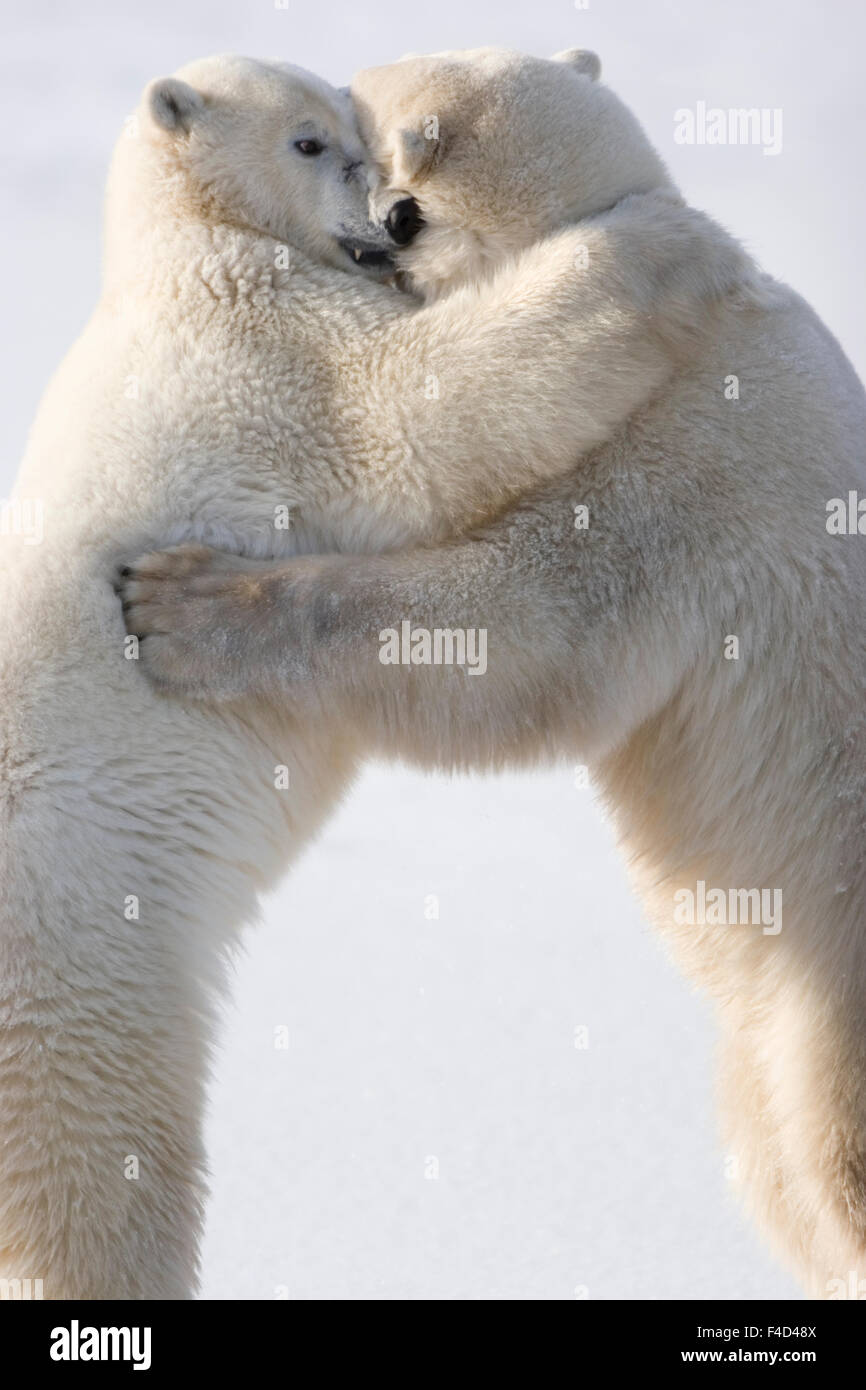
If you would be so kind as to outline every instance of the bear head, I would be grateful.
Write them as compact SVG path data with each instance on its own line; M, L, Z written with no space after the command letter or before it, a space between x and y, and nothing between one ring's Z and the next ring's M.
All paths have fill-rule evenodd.
M287 64L266 63L230 55L195 61L171 77L154 80L145 90L139 109L118 144L109 185L108 242L129 241L163 216L194 219L250 229L285 243L321 263L383 276L393 270L389 257L396 243L387 226L387 199L381 220L372 220L370 198L378 180L361 143L350 98L312 74Z
M566 225L607 209L628 194L673 187L667 171L633 115L599 79L601 63L593 53L573 49L547 61L504 50L482 49L407 57L392 65L361 71L352 82L351 91L364 141L383 172L391 199L397 190L416 199L424 225L418 235L397 259L416 289L428 297L490 272L501 260Z

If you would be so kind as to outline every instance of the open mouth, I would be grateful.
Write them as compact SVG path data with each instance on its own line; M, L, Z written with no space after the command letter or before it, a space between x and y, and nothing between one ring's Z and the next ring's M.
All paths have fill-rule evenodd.
M339 243L344 252L352 259L355 264L361 267L394 270L394 264L389 252L354 240L341 240Z

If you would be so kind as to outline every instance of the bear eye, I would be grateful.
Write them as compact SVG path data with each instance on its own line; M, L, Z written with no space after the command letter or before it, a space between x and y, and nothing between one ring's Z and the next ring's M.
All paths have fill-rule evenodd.
M312 138L306 138L295 141L295 148L302 154L309 157L316 156L323 152L324 146L319 140Z

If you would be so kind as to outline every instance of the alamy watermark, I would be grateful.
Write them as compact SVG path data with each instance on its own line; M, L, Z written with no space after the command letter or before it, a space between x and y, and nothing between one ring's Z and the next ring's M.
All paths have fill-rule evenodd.
M827 532L832 535L866 535L866 498L861 499L855 490L850 490L846 498L830 498L826 504L827 519L825 523Z
M131 1363L133 1371L150 1370L152 1330L149 1326L81 1326L79 1320L73 1318L69 1326L58 1325L51 1332L50 1358L55 1361L122 1361Z
M765 935L778 935L782 928L782 889L707 888L705 881L699 879L695 890L683 887L674 893L673 922L678 925L761 925Z
M750 145L762 147L764 155L778 156L782 149L782 108L730 108L708 107L705 101L697 101L695 108L679 108L674 113L674 142L685 145Z
M41 1301L44 1297L42 1278L0 1278L0 1301Z
M826 1285L827 1301L838 1301L842 1300L859 1301L866 1301L866 1278L861 1278L858 1271L851 1270L847 1274L847 1279L838 1278L830 1279Z
M410 621L403 620L399 630L393 627L379 631L379 660L384 665L448 665L467 666L469 674L484 674L487 668L487 630L483 628L453 629L413 627Z
M0 500L0 538L11 537L20 538L25 545L40 545L44 537L44 509L42 499L22 498L14 499Z

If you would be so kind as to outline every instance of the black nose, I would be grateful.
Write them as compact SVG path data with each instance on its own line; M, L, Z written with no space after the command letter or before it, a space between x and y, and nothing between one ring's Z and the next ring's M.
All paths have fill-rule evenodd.
M414 238L423 225L423 220L418 203L413 197L407 197L396 202L391 208L386 219L386 225L393 240L400 246L405 246Z

